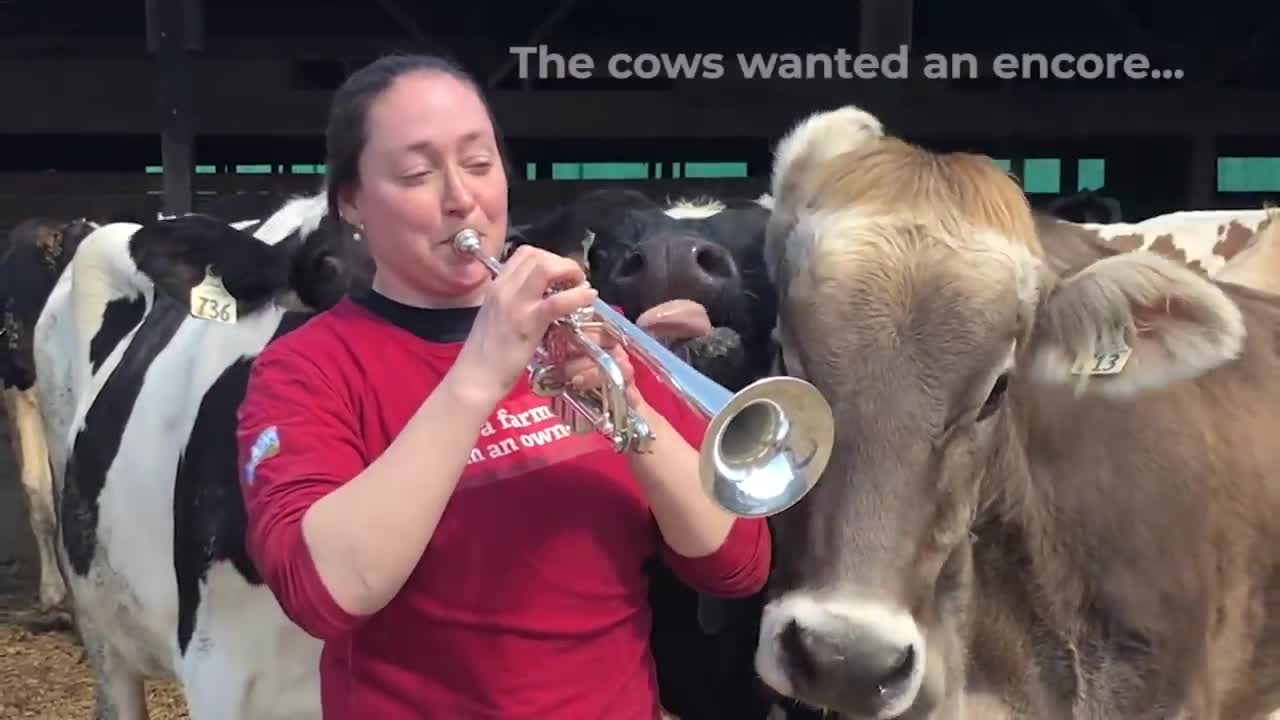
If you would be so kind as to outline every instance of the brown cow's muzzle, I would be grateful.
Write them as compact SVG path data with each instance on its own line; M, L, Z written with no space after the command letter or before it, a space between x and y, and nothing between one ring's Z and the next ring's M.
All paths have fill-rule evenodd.
M910 613L877 603L821 597L794 592L770 603L765 607L755 665L763 680L776 691L806 703L860 718L897 718L912 708L923 682L925 651L923 638Z

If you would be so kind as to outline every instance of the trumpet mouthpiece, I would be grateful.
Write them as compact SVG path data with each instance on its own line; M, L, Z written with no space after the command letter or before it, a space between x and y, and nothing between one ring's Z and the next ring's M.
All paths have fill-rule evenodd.
M457 233L453 239L453 244L456 250L467 253L470 253L480 249L481 245L479 234L473 229L469 228L465 228Z
M456 251L473 257L485 266L495 277L502 269L502 265L495 259L485 254L482 248L481 238L478 232L471 228L464 228L453 237L452 244Z

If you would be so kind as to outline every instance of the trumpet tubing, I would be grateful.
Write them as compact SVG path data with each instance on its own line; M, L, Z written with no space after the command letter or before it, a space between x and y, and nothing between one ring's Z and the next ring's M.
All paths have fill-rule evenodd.
M610 335L709 424L698 454L702 489L722 508L741 517L762 517L777 514L799 501L817 482L830 459L834 437L834 418L829 405L813 384L788 376L760 379L735 394L696 370L599 298L589 306L553 323L529 367L534 392L550 398L551 407L574 432L601 432L618 452L646 452L655 437L646 420L627 403L625 381L620 367L610 354L585 334L596 327ZM575 350L585 353L599 367L604 381L601 388L585 391L563 385L556 377L556 366ZM466 227L452 239L455 250L473 256L496 276L504 266L483 252L478 232Z

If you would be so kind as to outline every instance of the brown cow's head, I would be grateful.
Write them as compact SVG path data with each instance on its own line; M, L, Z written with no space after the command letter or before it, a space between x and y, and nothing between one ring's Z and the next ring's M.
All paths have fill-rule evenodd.
M1238 354L1244 333L1240 311L1216 286L1172 260L1149 254L1117 254L1094 261L1068 277L1057 277L1043 258L1029 207L1021 189L987 158L964 154L938 155L891 138L857 132L867 124L848 108L812 118L782 142L775 171L776 205L767 240L767 262L781 294L777 335L784 372L811 380L829 399L836 416L836 446L821 482L799 503L775 518L776 562L755 663L764 681L783 694L857 718L925 718L962 687L973 579L970 529L998 483L1018 476L1019 413L1044 386L1071 387L1087 379L1082 391L1122 397L1205 372ZM1077 357L1103 369L1124 362L1122 374L1088 376L1071 373ZM1126 359L1106 355L1123 341L1132 350Z

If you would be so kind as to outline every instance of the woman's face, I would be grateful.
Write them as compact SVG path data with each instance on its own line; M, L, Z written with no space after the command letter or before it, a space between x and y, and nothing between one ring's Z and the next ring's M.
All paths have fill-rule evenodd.
M484 266L451 248L451 239L461 228L470 227L481 233L485 253L498 257L507 234L508 184L498 151L494 130L482 102L468 85L444 73L417 71L401 76L371 104L366 119L367 142L359 159L359 180L342 195L341 209L345 219L362 229L378 267L373 286L393 299L420 306L463 306L480 304L491 274Z

